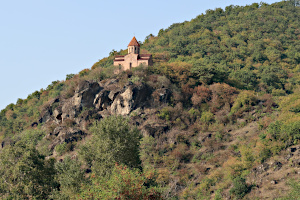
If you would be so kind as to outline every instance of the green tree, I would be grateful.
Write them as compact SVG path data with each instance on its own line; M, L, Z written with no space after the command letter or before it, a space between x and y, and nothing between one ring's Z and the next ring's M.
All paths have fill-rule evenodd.
M197 77L198 77L200 82L207 84L211 84L214 82L219 82L221 83L225 81L228 77L229 73L228 74L228 70L225 66L221 65L216 65L212 64L206 65L200 65L196 64L191 70L195 75Z
M240 70L234 71L234 72L230 74L233 79L236 80L236 81L242 89L254 89L256 87L257 83L257 77L255 73L250 70L244 69L246 70Z
M88 200L99 199L116 200L114 199L123 200L128 200L126 199L135 200L161 200L162 198L161 194L158 189L154 185L156 184L153 180L153 173L148 176L139 172L139 170L135 169L130 169L124 165L120 165L116 164L112 171L110 178L107 178L95 175L91 175L92 183L88 185L84 185L82 188L82 192L79 197L79 199L86 199Z
M230 190L231 195L232 194L239 199L242 199L249 191L249 187L246 183L246 180L243 178L239 176L237 177L233 180L233 186Z
M66 80L68 80L72 79L75 75L76 74L67 74L66 76Z
M87 142L86 144L81 147L80 154L85 161L88 165L92 166L92 171L98 174L103 175L108 174L113 167L115 163L125 164L130 167L139 167L140 165L139 153L140 133L136 127L130 126L127 118L120 116L112 116L105 118L99 122L95 122L90 129L93 135L92 139Z
M58 196L62 196L68 199L74 199L77 194L79 193L81 185L85 182L85 176L84 178L85 173L83 169L80 169L81 165L79 161L75 159L73 160L68 156L67 155L62 162L58 162L55 164L55 168L57 172L56 176L59 184L60 184L60 192L55 192L54 196L53 194L54 199L58 199Z
M54 179L55 172L54 167L54 159L45 160L44 156L40 155L33 145L28 145L25 143L20 141L12 146L6 146L2 151L0 155L0 194L2 198L6 199L46 199L50 193L57 185Z

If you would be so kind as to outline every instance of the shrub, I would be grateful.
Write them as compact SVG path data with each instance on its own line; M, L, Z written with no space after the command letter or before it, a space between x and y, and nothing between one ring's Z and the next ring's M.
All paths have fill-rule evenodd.
M55 147L55 151L56 151L58 155L61 155L67 151L67 144L65 141L64 143L56 145Z
M237 70L231 73L230 75L234 80L237 84L234 85L241 89L250 89L250 90L255 88L257 84L257 78L256 74L252 71L248 69L245 69L241 70Z
M298 105L295 107L290 108L290 110L288 111L296 113L300 113L300 105Z
M253 91L242 91L238 96L233 105L230 112L232 114L238 113L236 112L240 111L240 112L249 110L251 107L251 106L255 105L257 100L256 96L255 96Z
M267 131L270 135L270 137L274 139L276 141L280 141L284 142L285 145L288 146L292 145L297 144L300 139L300 122L298 121L292 122L287 124L283 124L281 121L277 121L271 124L270 124L267 130Z
M195 63L195 64L191 70L192 73L196 75L195 76L199 78L199 81L205 84L211 84L215 82L223 82L227 79L229 74L228 72L228 68L223 65L219 64L211 64L205 65L201 63Z
M62 162L58 162L55 164L55 168L57 172L57 177L58 181L60 184L60 191L59 196L63 195L67 196L71 199L75 199L75 195L79 193L80 189L80 187L84 182L85 177L83 176L85 175L84 170L79 167L81 167L81 163L76 160L71 159L68 155Z
M37 149L40 153L41 154L45 156L50 156L52 152L50 152L52 151L48 148L51 143L51 141L47 139L44 138L44 139L39 142L37 146Z
M53 188L57 186L54 177L55 172L54 167L54 159L45 160L45 157L40 154L33 145L29 145L25 142L19 141L12 146L8 145L0 152L0 197L6 199L47 199L48 196Z
M272 95L275 96L285 96L286 94L286 92L282 89L273 89L272 91Z
M265 162L266 160L272 156L272 152L271 151L268 147L264 147L259 153L259 159L261 163Z
M297 144L300 139L300 121L296 121L288 124L284 124L281 128L281 140L285 142L288 146L292 145Z
M163 199L159 190L155 187L155 183L153 179L153 173L147 176L141 173L135 169L131 169L124 165L119 165L117 164L113 167L111 176L109 178L105 178L97 175L91 175L92 183L88 185L84 185L82 188L82 192L78 199L113 199L117 199L148 200L159 200Z
M53 87L49 92L50 93L49 96L53 98L55 98L60 95L60 94L64 87L64 83L60 82L61 83L56 83Z
M45 135L45 132L38 129L34 130L27 130L23 131L21 134L15 136L14 139L18 140L16 141L20 140L28 144L37 145L38 142L42 140Z
M233 186L230 190L230 194L232 194L239 199L242 199L249 191L249 187L246 183L246 182L245 178L243 178L239 176L237 177L233 180Z
M212 94L211 96L210 107L211 107L210 110L214 113L222 108L222 107L227 106L227 107L233 104L234 100L235 100L238 93L239 92L235 89L237 88L232 87L227 84L223 83L222 84L218 83L216 83L212 85L208 88L210 89Z
M162 87L166 88L169 88L171 84L169 79L165 76L158 76L157 79L157 86L158 84L157 88L164 88Z
M75 75L76 74L67 74L66 76L66 80L68 80L72 79Z
M212 123L214 120L214 114L208 111L209 112L203 112L200 119L201 122L207 124Z
M82 77L88 74L90 71L89 69L83 69L83 70L79 72L79 76Z
M158 117L165 120L169 121L170 120L170 116L171 112L169 107L163 107L165 108L161 109L159 114L157 114Z
M92 167L93 172L100 175L108 175L116 162L122 164L124 164L130 167L134 167L136 168L140 166L139 151L140 133L136 127L130 125L128 119L121 116L111 116L101 120L100 123L96 121L90 129L93 136L92 140L89 140L85 145L81 146L79 153L88 165Z
M115 71L118 68L115 66L110 66L112 67L104 68L100 67L92 70L87 76L83 77L86 80L98 82L97 81L105 80L103 79L109 78L113 76Z
M130 82L137 84L135 83L143 82L143 78L141 78L138 76L133 76L129 78L128 81L132 81Z
M208 88L204 86L197 86L194 90L194 92L191 100L192 100L193 105L195 106L199 106L203 103L204 103L208 102L211 98L211 90Z

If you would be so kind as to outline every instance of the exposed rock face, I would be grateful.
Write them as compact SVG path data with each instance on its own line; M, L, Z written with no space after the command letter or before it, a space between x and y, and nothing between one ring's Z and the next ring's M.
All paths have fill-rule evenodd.
M83 90L78 92L78 96L80 99L80 106L83 107L89 108L93 107L94 100L97 93L103 89L98 83L89 83L87 87Z
M81 111L80 104L81 103L77 103L81 100L78 100L78 96L74 96L73 98L66 100L62 106L62 114L61 112L62 121L63 121L68 118L73 118L77 117L77 114Z
M49 121L53 113L52 110L55 108L53 108L55 104L59 103L59 99L57 98L58 99L54 99L47 104L46 105L41 112L40 116L39 123L43 123L48 121L48 119Z
M95 108L101 110L101 111L108 108L111 105L112 101L109 97L110 91L106 90L102 90L101 92L97 94L95 99L94 100L93 105L94 103Z
M48 127L57 127L53 130L50 129L48 136L53 141L49 147L49 148L53 149L55 146L64 142L68 143L70 142L79 140L86 135L86 127L90 119L98 120L104 117L106 117L112 114L119 115L129 115L134 110L143 109L151 105L153 89L148 86L149 85L143 84L135 85L130 82L123 87L119 84L117 79L112 79L105 82L92 82L84 81L80 82L75 92L74 96L68 99L55 99L49 102L42 112L39 122L42 123L46 123ZM162 95L161 100L164 101L168 98L169 93L166 89L156 92Z
M111 112L112 114L123 115L128 115L130 112L138 107L144 107L148 105L149 105L149 101L151 96L152 91L151 90L147 85L143 84L140 86L134 86L132 85L125 89L124 93L119 94L113 102L111 106Z
M64 120L68 118L73 118L77 117L80 112L81 112L83 108L87 108L88 109L93 107L94 105L94 100L97 93L103 89L104 88L100 87L99 83L93 82L95 83L89 83L87 80L79 85L73 97L69 99L64 102L62 108L61 119Z

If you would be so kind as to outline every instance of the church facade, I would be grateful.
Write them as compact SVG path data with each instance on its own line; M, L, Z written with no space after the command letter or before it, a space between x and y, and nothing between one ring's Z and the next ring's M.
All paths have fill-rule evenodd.
M134 36L128 45L128 54L124 56L120 55L116 56L114 60L114 66L119 66L119 70L121 71L126 70L130 70L135 67L138 67L139 65L150 66L153 64L152 57L152 55L150 54L140 54L140 45Z

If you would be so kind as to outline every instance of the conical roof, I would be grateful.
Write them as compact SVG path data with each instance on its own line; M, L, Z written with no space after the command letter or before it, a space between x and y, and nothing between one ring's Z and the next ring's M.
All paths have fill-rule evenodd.
M138 46L139 47L140 46L138 42L134 36L128 45L129 46Z

